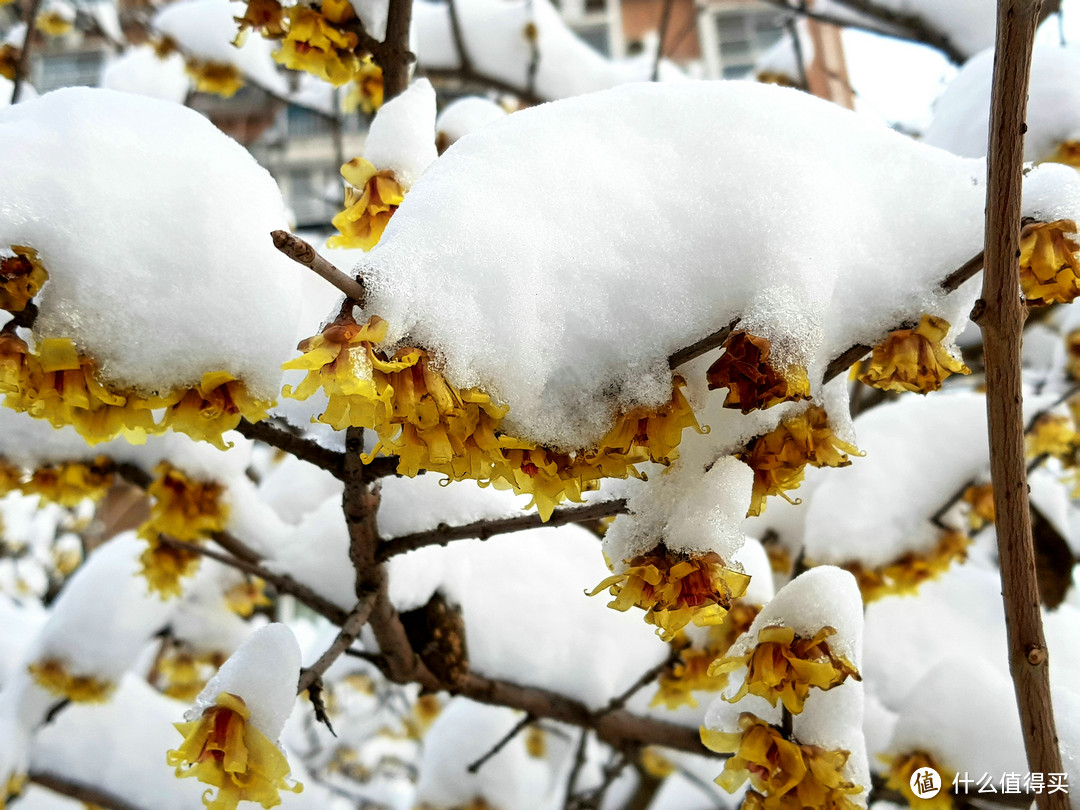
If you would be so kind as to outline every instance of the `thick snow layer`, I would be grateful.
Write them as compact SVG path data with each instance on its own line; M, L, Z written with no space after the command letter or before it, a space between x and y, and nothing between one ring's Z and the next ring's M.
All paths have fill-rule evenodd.
M150 46L135 46L106 63L102 73L101 87L150 97L182 104L188 92L190 83L185 71L183 57L174 53L161 60Z
M849 467L830 471L815 489L805 514L805 554L814 563L840 563L857 560L872 568L893 561L910 551L928 551L936 545L943 531L929 521L955 491L980 473L989 464L985 396L975 392L939 393L924 397L906 397L870 410L855 421L860 449L867 454Z
M114 684L133 663L146 642L167 624L174 605L148 593L145 579L138 574L140 567L138 558L145 547L132 533L125 533L110 540L91 554L60 592L41 631L28 650L29 663L58 659L70 675L85 675Z
M0 690L8 686L15 671L24 657L24 653L40 630L49 615L37 602L28 600L25 604L18 603L5 594L0 594Z
M456 0L455 4L465 56L474 71L524 91L529 90L542 99L565 98L608 88L627 82L649 80L652 72L652 59L609 60L594 50L572 31L549 0ZM448 4L417 0L413 10L413 32L420 66L429 69L458 69L463 61L454 41ZM663 78L679 73L668 65ZM535 74L531 85L529 77L535 59Z
M377 40L382 41L385 37L386 26L389 9L389 0L350 0L351 5L362 23L366 32Z
M0 222L0 245L23 244L37 249L51 277L40 294L35 338L72 337L81 351L96 358L105 382L145 392L198 384L205 372L224 370L244 381L256 398L275 399L279 389L280 364L292 354L299 283L292 263L274 248L268 232L284 226L284 205L272 179L245 150L194 111L174 104L114 91L70 88L0 111L0 172L5 177Z
M852 663L857 670L861 669L863 641L863 613L862 600L854 578L849 572L830 566L821 566L809 570L787 584L762 609L749 629L731 647L728 655L737 656L746 653L757 645L760 631L766 627L781 626L792 628L798 636L811 638L824 627L831 625L837 632L828 638L827 642L832 653ZM860 698L859 719L860 724L862 708Z
M381 108L372 122L364 144L364 155L377 169L392 169L398 179L407 189L413 185L431 162L438 156L435 145L435 126L436 104L435 92L428 79L418 79L403 93L388 102Z
M1044 43L1034 49L1026 120L1025 159L1031 161L1047 160L1062 141L1080 138L1080 48ZM925 142L967 157L979 157L986 154L993 66L993 49L979 53L967 62L937 102L932 122L924 134Z
M407 339L433 349L457 386L481 385L511 407L506 428L529 439L560 447L589 446L611 427L615 409L666 403L672 390L666 356L739 317L755 332L773 340L778 358L810 366L812 384L828 361L857 341L874 343L899 323L928 310L959 324L975 296L973 286L945 301L934 291L939 281L977 252L983 235L982 163L956 159L797 91L739 82L634 85L526 110L476 131L428 169L391 221L382 241L359 267L370 290L368 310L390 321L390 342Z
M436 123L437 136L444 138L447 143L452 144L474 130L505 117L507 113L500 105L486 98L478 96L467 96L456 100L446 106L438 116Z
M244 17L246 3L227 0L179 0L162 8L153 18L153 29L175 40L185 54L207 61L231 65L240 70L248 80L274 93L283 94L288 93L288 83L278 70L271 55L277 44L258 36L249 36L240 49L231 44L238 30L234 17Z
M508 490L497 490L491 487L481 488L471 481L448 483L441 483L438 475L429 474L413 478L388 478L382 482L382 503L379 514L380 530L385 537L393 537L434 528L442 523L452 526L468 524L482 519L519 516L524 505L528 503L528 496L517 496Z
M194 706L184 715L187 720L197 719L209 707L215 705L220 693L227 692L241 697L251 713L250 722L271 740L278 739L296 701L296 692L300 669L300 650L293 632L284 624L272 623L257 630L233 653L199 695Z
M951 44L963 54L971 55L994 44L996 25L996 0L915 0L875 0L874 4L887 12L891 12L901 17L912 16L920 19L927 28L947 38ZM819 0L813 9L817 12L842 17L869 24L876 28L888 30L890 26L879 18L854 12L843 0Z
M486 806L519 810L543 810L552 806L553 793L558 790L552 763L543 758L530 757L526 749L524 734L519 734L473 775L466 768L487 753L521 718L520 713L504 708L475 703L464 698L454 698L447 704L426 735L419 770L420 779L416 797L417 804L440 808L466 807L476 798L484 798Z
M870 771L865 737L863 733L864 709L864 684L849 678L840 685L827 691L813 690L803 712L793 717L793 733L802 744L816 745L831 750L846 750L850 754L843 772L845 778L863 787L863 793L852 795L851 799L865 808L870 788Z
M749 575L751 579L746 591L741 599L745 602L760 606L765 604L771 600L775 594L770 561L766 551L760 542L747 536L743 545L734 556L734 561L742 567L745 573Z
M899 718L889 745L889 753L900 755L919 750L932 754L939 764L955 773L967 771L976 778L982 774L1027 773L1022 733L1012 683L1007 674L977 656L957 656L944 660L914 684L909 697L900 709Z

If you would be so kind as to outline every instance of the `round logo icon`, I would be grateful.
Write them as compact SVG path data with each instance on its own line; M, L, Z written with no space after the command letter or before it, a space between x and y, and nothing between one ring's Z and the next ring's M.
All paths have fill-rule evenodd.
M930 799L936 796L940 792L942 785L939 773L933 769L928 767L924 767L916 770L912 775L910 779L910 786L913 793L920 799Z

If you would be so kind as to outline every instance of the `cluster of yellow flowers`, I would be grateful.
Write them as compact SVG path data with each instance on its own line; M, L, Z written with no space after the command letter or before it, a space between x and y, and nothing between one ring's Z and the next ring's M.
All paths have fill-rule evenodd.
M327 243L330 248L338 248L370 250L380 239L391 217L403 200L406 192L391 170L377 170L375 166L363 158L354 158L341 167L341 175L348 183L345 193L344 209L332 219L332 224L339 230L339 235L330 238Z
M1076 222L1069 220L1058 220L1049 223L1037 222L1025 226L1022 232L1020 246L1020 274L1021 288L1028 303L1033 306L1044 306L1055 303L1069 303L1080 295L1080 244L1067 235L1076 235L1078 229Z
M829 425L828 417L824 409L815 405L784 421L769 433L755 439L736 456L754 470L752 501L748 516L760 515L764 508L766 496L779 495L792 502L785 493L800 487L806 466L827 467L842 467L851 464L846 453L860 454L856 447L836 437Z
M872 356L866 371L859 376L860 381L873 387L888 391L926 393L940 389L943 381L953 373L970 374L970 368L947 352L941 344L950 329L950 323L942 318L924 314L917 328L895 330L873 349Z
M914 751L903 755L880 758L890 765L886 784L887 788L901 793L908 802L909 807L919 810L950 810L954 807L953 794L947 789L943 789L934 797L926 799L917 796L911 788L911 778L914 773L928 768L937 771L941 778L941 784L946 786L952 783L955 776L954 772L935 760L932 755L924 751Z
M48 274L38 255L37 251L27 246L13 245L11 249L13 255L0 259L0 308L12 313L21 312L29 302L40 290L48 278Z
M614 599L608 606L621 612L636 607L644 609L646 623L654 625L663 640L670 641L676 633L691 622L698 626L721 625L733 599L744 595L750 576L729 568L718 554L711 552L697 557L671 552L661 543L651 551L630 560L626 570L603 580L588 595L595 595L606 588Z
M1072 466L1074 452L1080 442L1080 437L1075 428L1074 421L1069 415L1053 413L1044 413L1038 416L1026 435L1026 454L1030 460L1042 456L1049 456L1057 459L1067 466Z
M759 611L759 607L740 599L734 599L722 623L708 628L708 638L704 647L692 646L681 630L671 642L677 649L677 658L659 674L657 681L658 688L651 702L653 706L664 705L671 711L685 705L695 707L698 703L693 693L697 691L719 691L727 685L727 674L711 674L710 669L712 664L723 657L737 638L749 628Z
M925 553L909 552L893 562L874 568L868 568L859 562L849 562L841 566L852 573L856 579L865 604L887 596L913 595L923 583L941 577L953 563L965 560L972 538L960 531L948 531L943 533L934 549Z
M155 478L146 491L153 500L150 518L139 528L139 537L148 542L148 547L140 557L141 573L147 580L149 590L163 599L182 595L181 579L193 575L199 566L200 555L196 552L163 542L160 535L189 542L200 542L214 533L224 529L228 514L226 506L221 502L222 488L219 483L195 480L165 461L155 469Z
M977 532L985 525L994 523L996 517L993 496L993 485L989 483L970 485L962 495L962 501L970 507L967 517L967 521L971 530Z
M781 731L749 713L743 713L739 720L740 732L728 733L702 728L701 735L704 745L715 752L732 754L716 782L728 792L733 792L750 779L752 790L747 792L743 805L744 810L801 810L805 808L829 808L833 810L856 810L857 805L848 797L863 791L861 787L844 779L842 772L850 755L847 750L830 750L817 746L800 744L786 738Z
M62 36L72 31L74 27L74 16L67 15L56 9L50 9L38 14L34 21L34 28L48 36Z
M227 607L233 612L245 618L250 617L258 607L270 607L273 603L265 594L265 581L259 577L249 576L242 581L232 586L224 592L224 599Z
M209 680L225 661L225 656L218 651L198 652L185 645L174 644L165 648L155 663L153 680L161 692L170 697L187 702L193 701L200 693Z
M193 777L218 789L217 795L210 799L209 790L203 800L207 810L235 810L240 801L256 802L266 809L280 804L280 790L298 793L303 789L299 783L290 786L287 780L290 770L286 757L275 744L249 722L251 713L241 697L223 691L218 697L214 706L208 707L199 720L173 724L185 739L178 749L167 751L167 763L175 768L175 775L180 778Z
M70 672L66 663L58 658L48 657L30 664L27 669L36 683L48 692L64 697L76 703L96 703L108 701L116 686L114 682L102 680L90 675L83 675Z
M398 473L413 477L423 469L457 480L470 479L530 495L544 520L562 499L577 501L603 477L641 477L634 464L650 461L667 464L677 456L677 448L684 427L700 429L677 378L670 403L656 410L637 408L623 415L596 447L573 454L557 452L502 433L499 425L508 411L478 389L458 389L437 372L425 350L403 347L388 359L374 347L386 337L387 323L375 316L362 327L347 313L298 347L304 354L283 366L309 372L295 390L287 385L283 392L286 397L305 399L321 388L329 398L328 407L319 420L339 430L352 426L374 429L380 441L374 452L396 453L400 458Z
M91 462L67 462L42 466L29 473L0 459L0 495L10 492L17 491L27 495L36 494L44 500L69 508L74 507L85 499L98 500L105 495L113 484L114 476L111 462L102 455Z
M11 330L0 332L0 394L5 394L4 405L34 417L47 420L56 428L70 424L92 445L121 435L135 443L143 442L148 434L159 434L171 429L227 449L221 434L236 427L242 417L255 421L263 420L271 403L254 399L243 384L227 372L207 372L195 386L162 394L143 395L132 391L119 392L109 388L98 379L96 364L92 359L80 354L72 340L65 338L41 339L35 352ZM155 421L153 410L165 409L161 421Z
M765 409L782 402L809 399L810 385L805 368L794 365L779 371L770 362L771 342L764 338L753 335L745 331L734 331L725 342L723 354L711 365L706 374L709 390L720 388L729 389L723 407L740 409L744 414L756 409Z
M21 49L10 43L0 44L0 76L2 76L10 81L14 80L17 71L17 67L20 57Z

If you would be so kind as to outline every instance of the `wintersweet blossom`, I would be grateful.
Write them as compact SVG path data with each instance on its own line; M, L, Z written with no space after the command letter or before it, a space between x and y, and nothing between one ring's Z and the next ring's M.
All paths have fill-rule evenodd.
M9 80L14 81L21 52L21 49L10 43L4 43L0 45L0 75Z
M340 235L330 238L327 243L330 248L349 248L369 250L379 241L391 217L403 200L406 190L390 170L379 170L370 162L362 158L354 158L341 167L341 175L347 182L344 207L332 220Z
M99 678L93 675L74 673L69 670L67 663L60 659L52 657L30 663L27 668L34 681L43 689L77 703L96 703L108 701L115 689L116 684Z
M1070 303L1080 294L1080 245L1070 235L1076 236L1078 230L1076 222L1069 220L1058 220L1047 223L1038 222L1027 225L1022 232L1020 246L1020 274L1021 288L1028 303L1033 306L1043 306L1055 303Z
M21 245L14 245L10 248L13 255L0 259L0 308L12 312L21 312L40 290L48 278L48 274L37 253L33 248Z
M236 66L227 63L188 57L185 62L185 69L188 76L192 79L196 91L213 94L225 98L230 98L245 85L243 74Z
M939 390L944 380L955 373L969 374L970 370L963 362L946 351L942 344L950 328L949 322L942 318L924 314L917 328L895 330L889 334L883 342L875 346L866 371L858 377L861 382L886 391L925 393Z
M338 87L350 82L359 70L360 60L354 50L358 45L358 37L354 32L343 30L336 26L323 14L301 2L288 8L288 29L280 49L273 54L273 59L287 68L305 71Z
M729 656L716 661L710 668L709 675L728 674L744 666L748 669L745 679L737 693L725 699L735 703L749 693L767 699L773 707L779 699L791 714L801 713L812 687L826 691L842 684L849 678L861 681L861 676L850 661L834 653L827 639L836 633L835 629L827 626L822 628L812 637L801 636L788 626L768 626L759 631L757 644L743 655Z
M154 671L156 675L155 682L162 693L182 701L191 702L199 695L209 680L226 659L219 651L197 652L185 645L172 644L167 647L155 662Z
M257 607L268 607L273 604L265 593L265 581L259 577L249 576L242 581L229 588L223 595L227 607L236 614L246 618L251 616Z
M755 439L736 457L754 469L754 480L752 500L748 515L753 516L762 514L767 496L778 495L793 503L786 493L801 486L806 465L821 467L843 467L851 463L846 453L860 454L855 446L838 438L829 425L827 413L819 406L811 406L800 413L783 421L774 430Z
M214 705L207 708L199 720L173 724L185 739L178 748L167 752L167 761L179 778L195 777L200 781L218 789L214 797L209 789L202 799L208 810L234 810L241 801L255 802L268 809L280 804L280 790L298 793L303 789L299 783L290 786L287 781L290 770L286 757L277 746L249 722L250 712L242 698L222 691Z
M351 112L358 108L368 115L373 114L381 108L384 102L384 82L382 68L374 62L371 56L367 55L361 61L358 72L343 102L344 109Z
M833 810L854 810L858 806L848 797L862 792L863 788L845 779L842 774L851 752L844 750L832 750L787 739L781 731L749 713L743 713L739 719L740 732L728 733L702 728L701 737L704 745L715 752L731 754L716 782L728 792L734 792L749 779L752 789L745 796L743 807L755 810L800 810L804 808L829 808Z
M923 583L940 577L955 563L966 559L971 538L962 532L948 531L943 533L935 547L927 552L908 552L895 561L881 566L870 568L857 561L846 562L840 566L854 574L865 604L887 596L914 595Z
M64 35L72 31L74 27L73 14L66 14L54 8L40 13L34 20L34 27L46 35L55 37Z
M968 524L972 531L977 531L987 524L994 524L996 516L993 495L993 485L988 483L969 486L964 492L961 500L970 507L967 517Z
M243 45L248 30L253 30L260 33L266 39L279 39L285 36L286 30L283 6L276 0L247 0L244 16L234 18L240 27L233 44L239 47Z
M911 787L912 774L925 769L934 769L940 776L942 785L950 785L956 775L953 771L945 767L926 751L913 751L900 755L879 757L889 765L886 787L902 794L911 808L919 810L952 810L954 803L952 794L946 789L941 790L935 797L924 799L916 796Z
M91 463L71 462L43 466L34 470L27 481L21 484L20 489L25 494L36 494L45 500L67 507L73 507L85 499L100 500L112 486L115 477L112 464L107 457L99 456Z
M782 402L809 399L810 385L805 368L794 364L779 370L771 364L772 345L767 339L740 330L732 333L724 343L724 353L707 369L708 390L723 388L729 389L723 407L740 409L744 414L756 409L765 409Z
M161 424L161 429L168 429L185 434L196 440L205 441L223 450L229 447L221 435L238 427L242 417L252 423L265 419L272 402L255 398L248 391L244 383L225 371L205 372L199 383L183 391L174 392Z
M716 625L722 623L732 600L744 594L750 578L746 574L728 567L722 558L714 552L695 557L670 551L662 543L651 551L630 560L626 569L601 581L588 595L593 596L607 588L614 599L607 605L615 610L626 611L633 607L645 609L645 621L657 627L657 633L666 641L670 641L678 631L691 622L698 626Z
M180 580L194 575L198 569L201 561L201 555L195 551L163 542L156 536L139 534L147 543L147 547L139 557L140 568L138 573L146 579L148 590L163 600L180 597L184 593Z
M1026 451L1027 457L1032 459L1044 455L1056 458L1066 464L1071 463L1074 450L1080 442L1080 437L1075 428L1073 420L1068 414L1044 413L1037 418L1025 437Z
M1058 144L1054 151L1044 162L1048 162L1059 163L1072 166L1075 168L1080 168L1080 141L1074 140L1065 140Z

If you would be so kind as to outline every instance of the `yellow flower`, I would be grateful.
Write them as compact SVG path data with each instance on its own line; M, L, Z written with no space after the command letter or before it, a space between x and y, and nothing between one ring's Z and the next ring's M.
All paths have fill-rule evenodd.
M147 489L147 494L154 499L149 520L139 531L165 534L177 539L191 541L202 539L224 529L228 516L228 508L221 501L223 487L218 482L195 480L166 461L155 467L153 481Z
M14 313L22 311L28 303L39 291L48 278L48 274L34 249L26 246L14 245L11 249L14 255L0 259L0 308Z
M245 85L243 74L236 66L226 63L189 57L186 61L185 66L186 74L194 81L196 91L213 94L225 98L230 98Z
M163 601L183 595L181 579L193 576L200 565L201 557L197 552L162 542L157 536L145 534L140 530L140 537L148 542L148 547L140 556L140 575L146 578L149 592L155 594Z
M161 425L162 429L168 428L187 435L194 439L209 442L223 451L231 446L224 441L222 434L236 428L242 417L253 423L265 419L272 402L256 399L249 394L244 383L225 371L204 372L200 383L184 392L175 394L167 409Z
M756 409L765 409L782 402L809 399L810 387L805 368L793 365L781 371L770 364L771 344L767 339L740 330L732 333L724 343L724 353L711 365L706 374L709 390L720 388L729 389L723 407L740 409L744 414Z
M300 783L290 787L286 780L290 770L285 754L260 731L249 723L250 712L241 698L233 694L222 692L218 697L215 705L207 708L199 720L173 724L185 739L178 749L167 751L167 761L179 778L195 777L201 782L218 788L217 795L210 799L211 790L202 797L207 810L234 810L240 801L256 802L264 808L272 808L280 803L280 789L298 793L303 789Z
M24 474L21 468L11 464L0 456L0 496L16 491L22 491Z
M967 517L969 527L974 531L978 531L986 524L995 522L995 509L993 497L993 486L990 482L985 484L969 486L963 493L962 500L971 507Z
M701 430L681 390L684 381L676 377L670 402L655 411L639 407L623 415L597 446L573 454L554 451L502 433L500 425L507 412L480 389L460 389L448 382L433 366L426 351L405 346L389 359L374 347L386 337L387 324L375 316L362 328L346 313L318 335L299 344L304 355L284 364L284 368L308 371L296 389L286 386L283 392L286 397L305 399L321 387L330 401L319 420L339 430L352 426L373 429L380 440L371 456L380 452L399 455L398 473L412 477L424 469L457 480L469 479L530 495L544 521L562 499L580 501L583 493L595 488L602 477L642 477L634 465L648 460L667 465L677 456L677 446L686 427Z
M1070 378L1075 381L1080 380L1080 329L1076 329L1069 333L1066 338L1066 368Z
M1033 306L1043 306L1055 303L1069 303L1080 295L1080 262L1078 258L1079 244L1067 235L1077 233L1077 224L1070 220L1060 220L1048 223L1033 223L1025 226L1021 234L1020 251L1020 278L1022 291L1028 303Z
M243 581L234 585L225 592L224 597L227 607L235 613L246 618L252 615L256 607L270 606L274 603L264 593L265 581L258 577L248 577Z
M323 16L330 22L336 24L341 24L347 22L355 17L355 12L350 0L322 0L320 9Z
M859 562L848 562L841 566L852 573L856 578L865 604L887 596L914 595L923 583L941 577L954 562L965 560L972 539L962 532L950 531L943 534L936 547L928 553L909 552L894 562L875 568L868 568Z
M11 43L5 43L0 46L0 76L2 76L10 81L14 81L21 52L22 51Z
M1060 143L1050 157L1040 162L1048 162L1059 163L1069 165L1075 168L1080 168L1080 141L1072 140L1067 140Z
M840 685L849 677L861 681L861 677L851 662L834 654L826 640L837 632L831 627L824 627L811 638L799 636L790 627L770 626L759 630L757 645L744 655L729 657L716 661L710 668L709 675L729 673L745 665L748 669L745 681L738 692L727 700L736 702L746 695L751 694L764 698L774 706L779 699L791 714L801 713L812 687L826 691Z
M541 759L547 755L547 747L546 734L544 730L535 724L529 726L525 733L525 746L527 754L532 758Z
M1026 436L1026 452L1029 459L1045 455L1057 458L1068 466L1072 463L1074 449L1080 441L1071 418L1063 414L1044 413L1039 416Z
M943 381L953 373L970 374L970 369L959 360L948 353L941 344L949 330L950 324L942 318L924 314L917 328L896 330L874 348L867 370L858 378L865 384L887 391L926 393L940 389Z
M639 763L645 772L656 779L664 779L678 771L675 764L661 753L661 749L657 746L645 746L641 751L639 757Z
M333 218L332 223L341 235L330 238L327 243L330 248L354 248L369 250L379 241L391 217L404 198L405 190L390 170L379 171L369 162L361 158L355 158L341 167L341 174L349 184L345 191L345 209Z
M34 25L36 29L49 36L61 36L70 32L74 26L74 20L60 12L55 10L51 10L40 14L35 18Z
M166 35L155 38L150 41L157 58L163 60L172 54L179 52L179 48L175 40L171 37Z
M285 31L284 9L278 0L247 0L244 16L233 18L241 27L232 43L238 47L243 45L248 30L253 30L261 33L264 39L280 39L285 36Z
M384 86L382 68L373 61L372 57L368 54L361 61L358 73L343 103L345 110L351 112L359 108L365 113L370 115L380 109L384 102Z
M722 624L732 600L745 593L750 577L727 567L721 557L713 551L698 557L670 552L661 544L646 554L633 558L625 571L604 579L588 595L592 596L607 588L614 599L607 606L623 612L635 606L645 610L645 621L657 627L657 633L666 641L671 640L676 633L692 621L697 627Z
M27 775L23 773L11 773L7 778L4 789L0 791L0 810L4 810L7 806L7 800L21 795L28 781ZM1 1L0 5L4 5Z
M89 703L104 702L108 700L115 688L115 684L89 675L80 675L69 672L66 664L58 658L48 658L30 664L27 669L37 684L51 693L68 698L73 702L84 702Z
M191 702L200 694L205 685L225 661L225 656L219 652L197 653L185 646L170 645L156 661L156 683L164 694L182 701Z
M902 794L912 810L952 810L954 803L952 793L946 788L954 781L955 773L944 767L925 751L916 751L892 757L884 756L879 757L890 765L886 787ZM910 783L913 773L927 768L935 770L940 776L942 789L934 798L922 799L915 795Z
M854 810L857 806L847 797L862 792L862 787L845 780L841 774L851 753L845 750L831 750L816 746L802 744L786 739L781 731L749 713L743 713L739 718L740 733L725 733L701 728L701 738L706 747L719 753L731 753L716 783L729 792L733 792L749 779L753 790L746 794L743 807L758 810L801 810L805 808L827 808L831 810Z
M658 689L651 702L652 706L665 705L670 711L685 705L693 707L698 706L694 691L720 691L728 684L727 674L711 674L710 669L713 662L723 657L735 640L749 628L759 611L758 607L740 599L735 599L731 604L722 624L709 627L709 638L704 648L681 645L677 659L660 673L657 680ZM677 636L671 643L678 646L681 640Z
M304 70L338 87L353 79L360 67L360 58L353 52L359 43L355 32L339 30L324 15L300 2L288 8L289 24L288 31L281 48L273 54L274 60L290 69Z
M829 425L827 413L819 406L811 406L803 412L785 420L772 431L753 440L746 449L735 456L752 467L754 474L753 494L748 516L760 515L764 508L766 496L778 495L793 503L785 492L798 488L802 482L806 464L821 467L842 467L851 464L846 453L860 453L856 447L835 437Z
M64 463L41 467L35 470L28 481L22 484L21 488L24 494L37 494L43 499L70 508L75 506L85 499L98 500L106 494L113 484L114 476L111 462L105 456L99 456L90 464L78 462Z

